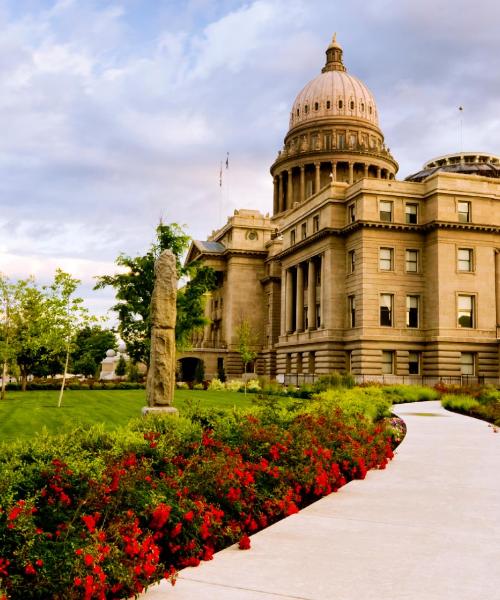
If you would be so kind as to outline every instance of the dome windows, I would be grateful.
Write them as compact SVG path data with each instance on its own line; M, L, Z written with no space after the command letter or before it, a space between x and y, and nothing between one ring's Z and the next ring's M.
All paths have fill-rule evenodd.
M355 104L353 100L351 100L350 103L350 110L354 110L355 106Z
M344 100L340 99L338 101L338 106L339 110L342 110L343 108L343 101Z
M327 110L329 110L331 108L331 104L330 100L327 100L326 105Z
M314 110L317 111L319 110L319 104L320 103L316 102L314 104Z
M297 117L300 116L300 110L301 109L297 108L296 113Z
M365 106L364 102L361 102L360 105L361 112L364 112L365 110Z
M305 115L306 114L308 114L309 110L309 106L306 104L304 108Z

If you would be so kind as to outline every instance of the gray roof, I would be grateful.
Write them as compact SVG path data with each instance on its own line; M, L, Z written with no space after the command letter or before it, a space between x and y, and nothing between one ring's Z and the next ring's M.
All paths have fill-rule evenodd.
M208 253L221 253L225 251L225 246L219 242L207 241L194 240L194 244L198 247L201 252Z

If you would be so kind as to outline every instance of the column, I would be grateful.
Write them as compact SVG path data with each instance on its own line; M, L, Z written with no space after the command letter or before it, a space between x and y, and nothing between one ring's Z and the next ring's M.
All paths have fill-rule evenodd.
M301 166L300 167L300 202L304 202L306 198L305 197L305 166L303 165Z
M500 326L500 249L495 249L495 279L496 301L496 314L497 326Z
M337 181L337 161L332 161L332 168L333 180L334 182Z
M314 259L310 259L308 263L308 326L309 330L316 328L316 265Z
M285 201L284 192L283 177L283 173L282 171L279 175L279 204L280 208L279 212L283 212L286 208Z
M369 167L367 163L365 163L364 166L364 177L367 178L368 178L368 171Z
M349 162L349 182L351 185L354 181L354 164L353 162Z
M320 189L320 163L315 163L315 167L316 171L315 176L316 176L315 181L315 193L318 193Z
M297 267L297 274L296 297L296 331L300 332L304 330L304 273L303 268L300 263Z
M274 188L273 207L273 214L277 214L279 211L279 181L278 177L275 176L273 179Z
M293 202L293 190L292 173L292 169L288 169L287 192L287 206L288 208L292 208Z
M286 303L285 307L286 313L286 334L290 333L294 331L293 316L293 276L292 270L289 268L286 272L286 297L285 299Z
M381 176L381 168L379 167L377 167L377 178L379 178L380 180Z

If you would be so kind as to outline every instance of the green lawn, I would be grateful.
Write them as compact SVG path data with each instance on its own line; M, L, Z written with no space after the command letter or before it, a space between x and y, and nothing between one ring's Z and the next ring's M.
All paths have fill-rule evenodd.
M100 423L111 429L124 425L131 419L140 416L142 407L146 405L145 390L98 390L94 391L66 390L61 408L57 408L58 391L8 392L5 400L0 402L0 442L30 437L46 428L49 433L63 432L76 426L85 426ZM253 394L246 395L238 392L221 392L190 390L176 390L174 404L181 413L189 401L199 402L202 407L230 408L251 406Z

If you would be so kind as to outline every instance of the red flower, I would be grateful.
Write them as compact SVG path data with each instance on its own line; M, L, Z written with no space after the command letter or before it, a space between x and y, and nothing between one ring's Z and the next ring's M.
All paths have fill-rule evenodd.
M152 517L150 523L150 528L158 530L164 527L169 518L171 511L171 507L161 502L153 512Z
M28 575L34 575L36 574L36 570L35 569L31 563L30 563L26 565L25 570L25 574Z
M245 550L250 549L251 545L249 536L245 534L240 538L239 545L239 549L241 550Z
M42 567L43 565L43 560L41 559L37 559L35 564L39 567Z
M94 561L93 555L87 554L84 556L84 561L86 566L90 566L93 565Z
M194 512L192 511L188 511L190 512L185 513L183 517L184 520L190 522L194 519Z
M180 534L182 530L182 522L181 524L180 522L175 525L170 534L170 538L174 538Z

